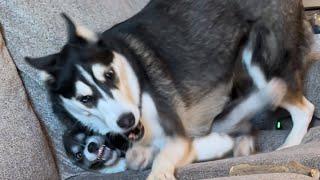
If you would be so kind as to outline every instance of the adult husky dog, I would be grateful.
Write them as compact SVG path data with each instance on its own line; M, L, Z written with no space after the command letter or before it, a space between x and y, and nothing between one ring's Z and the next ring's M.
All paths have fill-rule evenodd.
M150 179L174 179L175 168L197 160L204 160L221 157L233 148L234 142L230 136L211 132L213 119L222 111L229 98L230 90L237 79L237 69L243 65L253 82L255 89L253 93L236 106L214 126L213 130L229 133L236 129L241 119L249 117L268 105L283 107L290 112L294 125L288 137L280 149L299 144L306 133L315 107L302 95L304 58L309 48L309 31L304 21L303 7L301 0L206 0L199 1L181 0L153 0L140 12L128 20L113 27L99 36L83 28L76 26L65 16L68 23L69 40L59 53L36 59L26 58L31 65L47 74L46 80L56 112L62 111L68 114L75 120L103 135L109 132L124 133L135 144L127 154L128 166L134 169L143 169L153 162Z

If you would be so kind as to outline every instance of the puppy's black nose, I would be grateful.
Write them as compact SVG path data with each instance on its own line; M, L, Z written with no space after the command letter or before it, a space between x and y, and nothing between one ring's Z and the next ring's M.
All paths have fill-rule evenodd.
M124 129L128 129L132 127L135 123L135 118L133 114L131 113L127 113L129 114L124 114L120 116L119 121L118 119L117 123L119 126L120 127Z
M99 147L97 143L93 142L89 143L88 147L88 151L91 153L94 153L98 151Z

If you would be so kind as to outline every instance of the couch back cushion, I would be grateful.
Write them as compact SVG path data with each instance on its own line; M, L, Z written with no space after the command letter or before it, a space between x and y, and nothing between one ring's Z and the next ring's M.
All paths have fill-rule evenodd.
M74 21L91 29L97 32L101 32L109 28L113 25L122 21L133 15L145 6L148 0L98 0L94 1L82 0L40 0L6 0L0 2L0 22L3 24L8 48L18 68L36 112L45 126L55 148L55 152L61 176L63 179L68 177L85 173L71 164L67 158L62 143L62 136L64 127L53 113L43 84L40 80L39 72L27 65L24 60L25 56L37 57L47 55L56 52L63 46L66 41L66 28L65 23L59 13L64 12L70 16Z
M29 103L21 80L14 64L7 50L3 39L0 32L0 103L0 160L0 175L1 179L58 179L58 173L55 162L46 137L42 130L40 123Z

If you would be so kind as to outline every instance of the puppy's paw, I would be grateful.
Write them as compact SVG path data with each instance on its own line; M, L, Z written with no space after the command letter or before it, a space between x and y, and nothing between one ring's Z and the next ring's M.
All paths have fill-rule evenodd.
M148 177L147 180L176 180L175 175L174 177L174 172L170 171L151 171L151 172Z
M143 170L149 168L154 158L155 154L154 149L151 147L138 146L134 146L134 147L128 150L126 154L126 156L127 168L133 170Z
M253 154L255 152L254 141L254 140L252 136L240 136L235 139L235 145L233 151L233 153L234 157L247 156Z

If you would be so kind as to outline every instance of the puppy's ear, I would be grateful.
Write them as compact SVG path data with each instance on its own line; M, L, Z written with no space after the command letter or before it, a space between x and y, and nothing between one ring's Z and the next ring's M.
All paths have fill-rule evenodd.
M66 21L68 36L68 43L74 45L85 45L88 43L94 43L98 41L98 36L92 31L82 26L79 26L74 23L65 13L62 13L61 15L64 19Z

